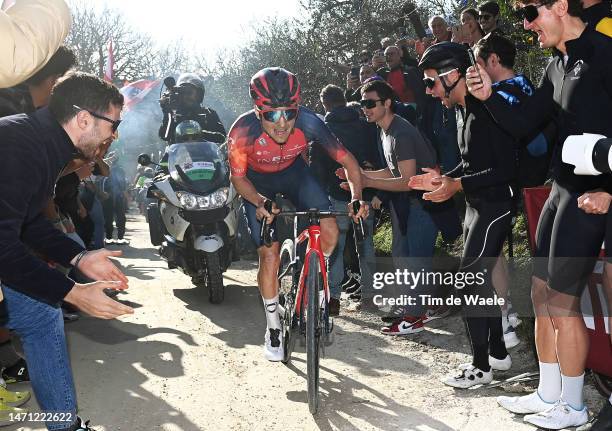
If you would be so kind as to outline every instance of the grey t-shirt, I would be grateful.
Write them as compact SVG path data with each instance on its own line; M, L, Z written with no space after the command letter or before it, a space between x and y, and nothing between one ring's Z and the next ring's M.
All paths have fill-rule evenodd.
M436 164L436 154L434 149L429 141L424 139L418 130L406 120L395 114L394 117L387 131L381 129L380 136L382 147L387 165L393 176L397 178L401 176L398 166L399 161L416 159L416 174L421 174L423 167L433 168Z

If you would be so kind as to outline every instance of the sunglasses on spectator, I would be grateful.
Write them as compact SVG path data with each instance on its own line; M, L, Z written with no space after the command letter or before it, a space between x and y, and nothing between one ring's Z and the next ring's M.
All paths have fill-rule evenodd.
M111 128L113 133L116 132L119 126L122 121L121 119L117 120L113 120L100 114L98 114L94 112L80 107L76 105L73 105L73 109L74 108L79 111L85 111L87 112L94 117L108 122L112 124Z
M524 19L531 23L537 19L539 15L539 8L546 5L553 4L556 0L554 1L548 1L540 3L530 4L516 10L515 12L518 18L522 20Z
M260 110L263 117L266 121L274 123L278 122L283 116L286 121L290 121L296 118L298 113L298 108L291 108L289 109L265 110Z
M375 108L377 102L384 102L384 100L382 99L363 99L359 101L360 105L362 108L371 109Z

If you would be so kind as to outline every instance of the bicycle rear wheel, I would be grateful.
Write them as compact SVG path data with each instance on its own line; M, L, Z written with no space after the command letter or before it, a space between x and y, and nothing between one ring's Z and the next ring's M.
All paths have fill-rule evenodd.
M308 291L308 302L306 310L306 344L307 366L308 399L309 409L312 415L318 411L319 391L319 351L321 331L320 330L320 314L319 291L321 287L319 259L317 253L311 253L308 257L309 263L306 284Z

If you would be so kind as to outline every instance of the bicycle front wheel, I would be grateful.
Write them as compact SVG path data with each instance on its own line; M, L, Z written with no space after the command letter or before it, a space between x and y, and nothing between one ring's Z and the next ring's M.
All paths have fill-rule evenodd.
M311 253L308 257L308 272L306 282L308 301L306 312L306 344L307 366L308 399L309 409L312 415L318 411L319 389L319 349L321 332L320 329L320 313L319 290L322 286L320 267L318 256L316 253Z

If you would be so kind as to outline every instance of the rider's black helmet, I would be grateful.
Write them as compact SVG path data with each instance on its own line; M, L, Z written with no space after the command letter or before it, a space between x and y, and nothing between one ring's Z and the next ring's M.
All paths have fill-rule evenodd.
M439 73L443 73L454 69L458 69L461 75L465 75L466 69L471 66L468 51L468 47L462 44L451 42L441 42L431 46L424 52L418 65L421 70L430 69L435 69Z
M197 104L200 105L203 101L205 93L205 87L203 81L197 74L191 73L182 73L179 77L176 86L181 87L190 86L196 89L198 92Z

